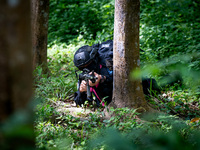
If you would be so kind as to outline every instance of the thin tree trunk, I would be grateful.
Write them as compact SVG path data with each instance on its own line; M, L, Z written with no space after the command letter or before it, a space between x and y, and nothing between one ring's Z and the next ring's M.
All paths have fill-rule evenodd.
M47 73L48 72L47 61L47 44L48 26L49 8L49 0L32 0L32 35L33 53L33 68L34 70L37 66L41 65L43 70L43 73Z
M130 75L133 70L140 68L139 47L139 33L140 1L138 0L115 0L115 12L114 35L114 79L113 100L111 106L119 108L123 107L136 108L142 107L147 110L149 109L145 100L142 88L141 80L136 80L134 81L130 79Z

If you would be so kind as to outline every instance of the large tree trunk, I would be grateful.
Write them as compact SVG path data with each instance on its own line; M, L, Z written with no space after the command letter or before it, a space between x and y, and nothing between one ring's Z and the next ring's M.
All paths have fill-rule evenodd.
M32 92L32 74L31 53L32 49L31 40L30 5L30 1L26 0L15 1L1 0L0 3L0 147L3 149L19 149L23 147L28 148L23 146L28 144L28 147L34 147L34 140L33 127L32 122L26 121L23 122L22 120L29 120L30 116L26 118L20 115L10 118L17 112L24 110L29 102L31 98ZM23 130L26 131L30 131L28 135L24 134ZM21 115L29 115L28 113L24 113ZM26 135L30 139L26 140Z
M148 108L147 104L145 100L142 88L141 80L131 80L130 77L131 72L135 69L139 69L140 65L139 50L139 28L140 6L140 0L115 0L115 11L114 34L114 79L113 100L111 106L119 108L123 107L136 108L142 107L147 110Z
M33 69L35 69L38 65L42 66L43 72L43 73L47 73L48 69L47 64L47 44L48 26L49 8L49 0L32 0L32 35L33 53Z

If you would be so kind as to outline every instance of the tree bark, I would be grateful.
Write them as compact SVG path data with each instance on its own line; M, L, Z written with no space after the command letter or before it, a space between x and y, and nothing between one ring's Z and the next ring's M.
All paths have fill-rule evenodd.
M29 2L25 0L20 1L16 4L9 4L6 0L2 0L0 4L1 17L0 20L0 52L0 76L1 104L2 109L0 109L0 120L4 120L5 118L16 110L22 108L24 108L29 101L28 101L31 95L32 87L32 78L31 55L31 36L30 31L31 33L30 26L31 26L30 21L30 9Z
M23 142L27 142L29 146L34 147L34 140L33 127L32 122L26 122L25 124L21 122L23 117L18 115L12 118L10 117L18 112L25 109L30 101L32 93L32 74L31 53L32 49L31 40L30 1L26 0L15 1L1 0L0 3L0 148L13 149L21 148L26 144ZM24 139L25 135L17 130L19 126L28 131L30 129L31 136L29 136L29 140ZM22 119L18 120L17 117ZM25 119L30 119L29 117ZM23 114L28 115L29 114Z
M32 13L32 35L33 53L33 68L34 70L37 66L41 66L43 70L43 73L47 73L48 72L47 61L47 44L48 26L49 8L49 0L33 0L31 1Z
M149 108L145 100L142 88L141 80L131 80L130 75L133 70L140 68L139 47L139 28L140 6L140 0L115 0L115 11L114 34L114 80L113 99L110 105L116 108L126 107L133 108L137 108L142 107L146 110L150 109Z

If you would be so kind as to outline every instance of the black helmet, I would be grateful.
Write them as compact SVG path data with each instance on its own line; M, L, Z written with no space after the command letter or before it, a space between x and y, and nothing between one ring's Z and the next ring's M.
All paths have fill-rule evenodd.
M87 46L84 46L78 49L75 54L74 57L74 65L79 68L90 63L93 59L94 60L95 57L97 53L97 48L86 45Z

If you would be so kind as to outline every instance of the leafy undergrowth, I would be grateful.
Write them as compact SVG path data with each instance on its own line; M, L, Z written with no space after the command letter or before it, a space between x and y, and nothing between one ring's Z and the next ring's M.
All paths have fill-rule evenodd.
M199 104L200 100L199 96L195 95L192 95L191 92L185 91L179 90L181 91L176 90L178 91L167 91L167 92L155 97L152 96L148 98L149 103L150 103L153 108L167 113L170 114L175 115L183 119L188 120L189 120L196 117L196 116L200 116L200 106Z
M172 91L167 93L159 96L159 98L151 98L151 105L158 110L161 113L153 114L148 114L141 116L136 109L122 108L115 109L111 108L110 109L104 108L104 112L100 108L94 111L94 107L80 108L75 107L72 100L53 99L49 98L43 100L37 107L37 118L35 122L35 131L37 135L36 139L38 148L55 149L131 149L135 148L142 149L152 149L156 148L178 149L182 148L199 149L200 147L199 139L200 135L199 128L200 130L199 106L197 103L197 99L191 103L185 102L185 98L189 96L172 95ZM106 109L112 118L106 119L104 114Z
M200 135L199 128L200 130L200 118L194 118L191 120L185 120L181 119L175 115L171 115L164 113L151 114L142 116L136 112L136 109L122 108L115 109L111 108L108 113L112 116L109 120L104 118L104 113L101 109L94 111L90 109L74 108L74 111L70 110L66 103L62 107L62 111L58 109L56 105L50 101L46 102L46 104L41 104L47 113L42 116L38 114L40 116L35 123L35 129L37 136L36 140L38 148L55 149L131 149L135 148L142 149L153 149L156 147L160 148L175 149L184 148L186 147L192 149L199 149L200 147L199 139ZM41 111L38 107L37 113Z

